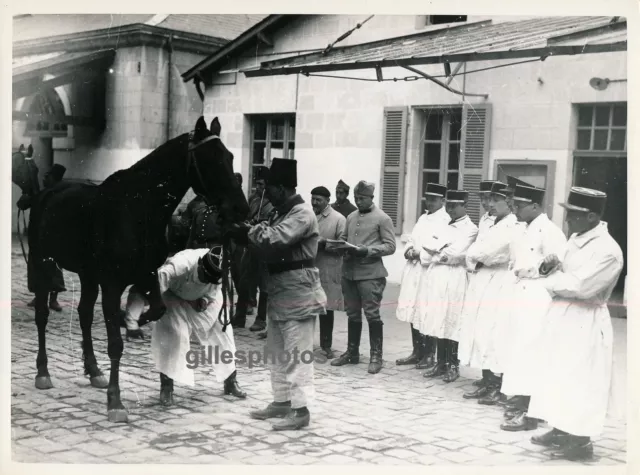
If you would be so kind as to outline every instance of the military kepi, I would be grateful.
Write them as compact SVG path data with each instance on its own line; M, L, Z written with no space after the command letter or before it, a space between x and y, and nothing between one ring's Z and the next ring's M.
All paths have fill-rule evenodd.
M446 201L449 203L463 203L467 202L468 198L468 192L463 190L448 190L446 194Z
M445 197L447 193L447 187L436 183L427 183L425 194L425 195L436 196L443 198Z
M269 171L269 185L282 186L289 188L297 188L297 161L292 159L274 158Z
M507 184L500 182L494 182L491 188L491 194L493 194L506 198L513 196L514 190L510 188Z
M544 198L545 192L546 190L530 186L524 186L517 184L515 187L513 199L516 201L531 202L541 204Z
M607 194L601 191L582 187L571 187L566 203L560 203L561 206L569 210L588 212L593 212L597 214L603 213L605 208L607 198Z
M486 180L480 182L479 191L481 193L490 193L492 190L492 185L499 182L492 180Z

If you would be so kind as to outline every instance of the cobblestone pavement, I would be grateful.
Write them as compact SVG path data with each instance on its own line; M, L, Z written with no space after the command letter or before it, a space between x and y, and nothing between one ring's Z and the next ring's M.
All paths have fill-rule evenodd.
M63 312L50 315L47 335L49 366L54 388L43 392L34 387L37 334L32 310L25 305L33 297L26 289L25 265L18 247L14 245L12 257L12 440L13 462L85 463L328 464L510 465L521 464L546 466L571 464L565 461L551 461L542 449L529 441L531 435L549 430L546 426L531 432L509 433L500 430L502 410L462 399L462 394L479 374L463 369L463 377L451 384L423 379L420 370L395 366L394 360L410 352L409 327L395 320L393 303L386 304L382 312L385 325L385 366L379 375L367 374L368 356L358 365L339 368L315 362L316 400L310 407L313 418L308 429L273 433L268 422L249 419L248 410L267 404L272 399L267 368L238 366L238 381L249 394L244 402L222 394L222 384L218 384L206 366L196 370L196 388L175 385L175 406L167 409L158 404L159 376L153 369L148 340L143 343L126 342L121 367L122 400L130 412L128 424L109 424L106 413L106 391L92 388L83 373L80 348L81 336L75 308L80 294L76 275L65 272L68 292L60 295ZM604 434L596 439L594 465L618 465L626 462L626 422L609 419ZM104 323L99 299L94 320L94 344L99 364L107 376L109 370ZM235 331L238 350L262 349L263 342L247 329ZM337 312L333 347L341 352L346 346L346 315ZM398 292L397 286L388 286L384 301L393 302ZM366 324L362 336L361 354L368 355L369 349Z

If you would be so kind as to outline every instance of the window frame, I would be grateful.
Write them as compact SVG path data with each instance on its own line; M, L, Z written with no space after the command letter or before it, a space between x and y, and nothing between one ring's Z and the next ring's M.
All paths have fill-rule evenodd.
M575 124L574 131L575 135L573 145L574 156L592 157L597 156L603 156L615 158L626 157L628 154L628 136L629 132L628 121L629 114L627 101L612 101L614 102L578 103L573 104L575 112ZM612 130L625 130L624 150L609 150ZM624 126L613 126L613 111L615 106L627 106L627 116ZM607 126L595 126L596 116L595 107L609 107L609 120ZM593 148L595 140L595 130L607 130L607 149L603 150L597 150ZM578 144L579 130L591 130L590 144L589 149L579 149ZM591 122L590 126L581 126L579 123L581 108L588 107L593 108Z
M416 220L422 215L424 204L426 199L423 193L424 177L424 173L436 173L435 169L426 169L425 156L426 143L439 143L441 148L440 155L440 161L439 178L438 182L446 184L448 182L450 151L450 146L452 142L450 136L451 124L451 120L443 121L442 133L440 141L428 140L426 134L427 121L429 114L434 112L445 115L454 109L460 113L461 129L462 130L464 109L462 104L454 104L450 105L428 106L415 107L421 114L420 126L419 151L418 202ZM462 133L461 131L459 139L453 143L458 142L459 146L458 167L457 171L458 179L458 188L460 183L462 159Z
M554 199L556 168L556 160L521 159L495 159L493 165L492 175L496 181L498 178L498 171L500 166L519 166L523 167L528 166L546 166L546 181L545 194L543 206L549 219L553 218Z

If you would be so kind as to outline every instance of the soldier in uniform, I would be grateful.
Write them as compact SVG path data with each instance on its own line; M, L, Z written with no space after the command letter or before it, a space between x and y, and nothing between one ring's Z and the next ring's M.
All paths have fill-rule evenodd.
M336 187L336 201L331 205L333 209L337 211L341 214L346 218L353 212L357 210L357 207L350 202L348 198L350 187L345 183L340 179Z

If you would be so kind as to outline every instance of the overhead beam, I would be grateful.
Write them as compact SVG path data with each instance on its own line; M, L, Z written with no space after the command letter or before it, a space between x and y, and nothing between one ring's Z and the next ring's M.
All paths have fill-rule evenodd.
M12 113L12 119L18 121L27 122L39 121L53 123L65 124L75 126L100 126L104 124L104 119L99 119L94 117L72 116L60 116L39 114L13 110Z
M45 81L40 78L32 78L31 80L19 82L13 85L12 92L13 100L32 95L48 89L54 89L57 87L72 83L94 79L104 72L93 69L88 70L74 71Z
M298 65L287 66L283 59L278 61L281 65L276 66L275 62L264 62L260 69L248 70L243 71L246 77L256 77L320 72L373 69L377 66L383 67L414 66L418 65L437 64L447 62L466 62L517 59L538 57L543 58L557 56L566 56L627 51L627 40L606 44L562 45L525 49L453 54L449 55L380 60L364 61L345 63L333 63Z
M446 81L446 84L449 85L455 77L462 67L464 63L462 62L461 62L457 64L457 65L453 71L454 72L450 72Z

